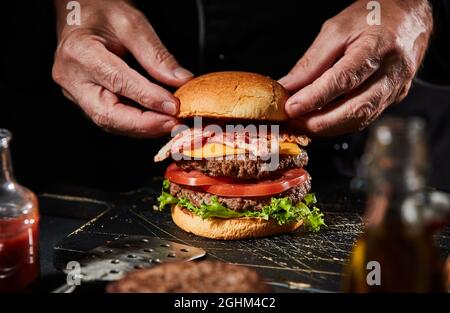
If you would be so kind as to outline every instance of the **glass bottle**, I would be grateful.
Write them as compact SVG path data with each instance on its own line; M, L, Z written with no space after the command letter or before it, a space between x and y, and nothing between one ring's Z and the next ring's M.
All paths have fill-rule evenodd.
M427 205L425 190L425 179L428 165L426 142L424 132L424 122L419 119L384 118L374 127L370 135L362 161L368 194L365 218L367 227L365 232L353 248L343 281L343 291L350 292L445 292L444 277L438 252L434 245L431 232L427 230L424 212L433 209Z
M39 221L38 204L37 197L29 190L16 182L13 175L9 146L11 139L11 133L4 129L0 129L0 292L17 292L30 290L31 285L36 282L39 276L38 235Z

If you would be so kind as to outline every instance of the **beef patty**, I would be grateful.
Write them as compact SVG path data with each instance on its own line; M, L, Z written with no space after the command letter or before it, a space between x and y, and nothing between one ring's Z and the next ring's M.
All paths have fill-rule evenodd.
M261 210L265 205L270 204L272 197L282 198L283 197L288 197L294 203L301 201L310 190L311 186L309 173L307 174L307 178L304 183L276 195L261 197L226 197L216 196L220 203L230 209L237 211L243 211L247 210L256 211ZM215 196L199 188L181 185L171 182L169 190L170 194L178 198L187 197L191 203L198 207L204 202L209 203L212 196Z
M269 292L271 288L264 281L256 271L247 267L233 265L222 262L203 261L201 262L179 262L167 263L150 268L129 273L122 279L116 282L110 283L107 287L107 292L112 293L187 293L209 292L220 293L240 293Z
M251 159L247 158L243 159L216 159L194 160L182 160L175 162L179 167L185 170L198 170L210 176L219 176L232 177L242 179L258 179L270 176L274 171L263 171L261 167L271 161L269 160L265 161L258 157L257 159ZM305 150L302 150L299 155L280 155L279 164L277 171L293 168L302 168L308 163L308 156Z

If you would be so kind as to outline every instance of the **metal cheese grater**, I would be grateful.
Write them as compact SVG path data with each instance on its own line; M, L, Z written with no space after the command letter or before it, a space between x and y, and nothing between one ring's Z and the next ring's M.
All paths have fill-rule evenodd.
M55 293L69 293L74 291L76 287L76 283L71 283L70 280L84 283L98 281L112 281L121 279L126 273L136 270L151 267L161 263L180 261L188 261L203 257L207 253L202 249L170 241L162 240L158 238L143 236L129 236L127 237L119 237L89 251L80 254L80 258L73 260L73 267L70 266L62 271L68 275L68 283L60 287L53 291Z

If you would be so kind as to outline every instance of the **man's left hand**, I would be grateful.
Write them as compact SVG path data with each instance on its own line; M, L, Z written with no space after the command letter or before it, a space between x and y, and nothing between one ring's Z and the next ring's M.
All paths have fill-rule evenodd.
M326 21L315 41L293 68L280 82L293 94L286 103L286 111L291 118L290 122L293 127L314 135L337 135L365 128L389 105L400 101L407 95L413 79L424 56L432 29L433 20L428 0L379 0L381 11L380 25L368 25L367 15L371 12L366 8L368 1L357 1L336 16Z

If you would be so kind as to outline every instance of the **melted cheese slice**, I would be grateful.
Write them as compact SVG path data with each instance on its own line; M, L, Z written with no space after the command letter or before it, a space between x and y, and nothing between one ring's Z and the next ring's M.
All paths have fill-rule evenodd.
M279 153L282 155L297 155L301 153L301 149L299 147L296 143L292 143L282 142L284 143L280 143L280 149Z
M234 148L221 144L217 143L209 143L200 148L195 149L188 151L183 151L183 154L193 158L211 158L220 157L226 155L232 155L245 154L246 152L244 149ZM296 143L280 143L279 152L282 155L297 155L301 153L301 150Z

